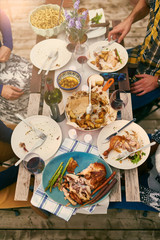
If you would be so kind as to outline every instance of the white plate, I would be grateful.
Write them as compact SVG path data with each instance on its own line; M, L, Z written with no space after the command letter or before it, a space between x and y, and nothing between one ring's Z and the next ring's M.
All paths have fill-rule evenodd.
M51 51L57 51L58 49L58 58L54 61L52 66L50 70L54 70L59 69L66 65L69 61L71 59L72 53L69 52L66 48L66 44L68 44L64 41L59 39L49 39L42 41L35 45L32 49L30 53L30 59L33 64L34 65L38 68L41 68L45 59L47 59L47 57ZM46 64L43 69L43 70L47 70L51 60L52 59L48 60L47 60Z
M116 42L109 46L108 45L108 41L98 41L100 42L93 43L89 48L89 60L87 62L88 64L91 68L100 72L113 72L117 71L121 69L127 64L128 60L128 54L125 48L120 44L116 43ZM120 66L110 69L104 70L99 70L96 66L91 63L91 61L94 61L95 59L94 53L98 51L99 51L100 48L104 46L107 46L105 47L109 49L107 50L111 50L116 48L119 54L122 61L122 65L121 63Z
M96 30L89 31L87 34L87 35L89 39L98 37L104 35L106 32L106 27L99 27L101 28L97 28ZM93 10L89 10L89 17L90 21L93 17L95 17L98 12L99 15L102 14L102 18L100 19L99 23L103 23L105 22L105 18L104 11L101 7L100 9ZM90 23L91 25L91 20Z
M121 169L132 169L137 167L144 163L148 157L148 156L150 152L150 147L142 151L145 153L140 161L136 164L134 164L128 159L121 161L121 162L116 160L119 153L113 150L109 153L108 158L105 158L103 155L104 151L108 149L109 147L109 142L108 142L104 144L102 143L104 142L106 137L118 130L123 126L129 122L130 121L124 120L118 120L114 122L103 128L99 134L97 141L98 150L103 159L110 165L116 168ZM124 135L125 131L132 131L132 130L138 133L139 139L141 143L143 146L149 144L150 142L149 138L147 134L142 127L135 123L131 123L130 125L120 132L119 131L118 135Z
M45 142L38 148L34 151L36 153L40 155L43 160L46 160L54 155L58 149L61 143L62 139L62 133L60 128L58 124L52 119L46 116L39 115L35 115L27 118L25 119L48 136ZM11 145L14 152L19 158L23 157L26 153L22 147L20 147L20 143L25 143L26 149L29 150L33 147L33 145L37 142L39 138L36 136L35 132L30 129L25 123L21 121L16 127L13 132L11 140Z

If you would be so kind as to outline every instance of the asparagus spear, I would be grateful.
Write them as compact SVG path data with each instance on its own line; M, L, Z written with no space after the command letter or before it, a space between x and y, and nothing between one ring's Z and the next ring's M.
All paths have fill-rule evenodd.
M45 191L47 191L50 187L50 185L53 180L61 167L63 163L62 161L59 166L55 172L52 177L49 181L49 183L47 187L46 186ZM62 168L63 168L63 167L62 166Z
M68 161L63 171L59 180L58 189L60 189L61 182L64 175L69 164L72 159L72 156Z

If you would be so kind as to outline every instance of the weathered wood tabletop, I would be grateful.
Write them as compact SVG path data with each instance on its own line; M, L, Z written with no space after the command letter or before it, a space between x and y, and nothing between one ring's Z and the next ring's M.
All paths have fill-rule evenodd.
M132 201L130 202L140 201L139 189L138 174L138 169L136 168L129 170L124 170L114 169L112 166L112 169L116 171L116 175L118 182L114 188L110 195L110 201L120 202L122 201L121 190L122 186L121 185L121 176L124 172L125 180L125 187L126 201ZM33 65L31 84L31 91L29 99L28 109L27 113L28 117L34 115L42 114L43 115L49 116L49 109L43 100L43 106L44 107L40 108L40 102L42 103L43 92L42 83L44 84L45 79L43 74L38 75L38 70L40 70ZM15 196L15 200L20 201L18 200L25 201L28 199L29 188L30 184L30 179L31 175L24 167L22 163L19 165L19 170L17 182ZM125 111L122 111L122 119L129 120L133 119L132 110L131 95L129 92L129 83L127 66L126 66L118 72L126 73L127 79L118 83L120 88L128 91L127 96L128 94L128 103L126 106ZM60 125L64 139L67 135L67 129L70 129L66 124L65 119ZM41 181L42 173L35 176L34 187L35 191ZM49 75L55 82L57 71L50 71ZM93 139L97 139L99 132L98 130L97 132L92 135ZM37 43L45 39L42 37L37 35ZM82 131L79 135L79 140L83 139L83 134ZM116 25L119 21L113 21L112 26ZM107 28L106 35L109 33ZM90 71L88 66L88 70ZM56 86L56 81L55 84Z

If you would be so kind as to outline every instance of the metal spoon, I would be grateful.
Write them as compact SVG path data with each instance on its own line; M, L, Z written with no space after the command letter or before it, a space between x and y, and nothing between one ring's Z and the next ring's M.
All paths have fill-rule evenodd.
M61 0L59 12L58 21L57 25L59 25L59 23L61 12L63 5L64 0Z
M87 107L86 112L87 114L91 114L93 109L91 102L91 81L89 81L89 105Z

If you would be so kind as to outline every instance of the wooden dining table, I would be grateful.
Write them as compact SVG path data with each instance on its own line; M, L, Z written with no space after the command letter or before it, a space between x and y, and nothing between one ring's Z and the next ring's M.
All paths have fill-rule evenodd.
M140 201L139 187L138 174L138 167L130 170L122 170L115 168L111 167L113 171L116 170L116 177L118 181L116 185L112 191L110 195L110 202L122 202L122 188L125 188L126 201L132 202L136 202ZM49 108L46 104L43 98L45 89L45 76L43 72L39 75L38 74L39 69L33 66L31 82L30 91L29 101L27 113L27 117L34 115L41 115L50 116ZM15 195L15 201L27 201L29 192L31 175L24 167L22 163L19 166L18 178L17 181ZM130 90L128 74L127 65L123 68L117 72L126 74L126 80L118 82L119 88L125 90L127 93L128 99L128 103L122 113L121 117L125 120L130 120L133 118L132 109L131 95L129 91ZM54 82L55 87L57 87L56 79L59 73L65 70L72 69L72 66L74 66L74 60L73 58L62 68L54 71L50 71L48 76L52 78ZM63 141L68 135L68 130L72 127L66 124L66 118L63 122L59 123L60 127L62 131ZM83 79L80 87L85 84L86 84L87 78L90 75L98 72L89 67L86 63L85 66L85 78ZM38 174L34 176L34 192L41 182L42 174ZM86 132L77 130L77 140L83 141L85 136ZM100 130L97 130L91 133L93 140L93 145L97 145L96 141ZM66 102L68 95L69 97L72 93L62 91L63 95L64 103ZM113 21L109 23L111 28L120 22L118 21ZM45 39L45 38L37 35L36 42L37 43ZM101 40L103 40L107 37L108 33L108 28L107 26L105 35L101 36ZM88 44L94 43L98 38L88 39ZM61 34L56 37L64 40L64 34ZM121 181L123 175L124 177L125 187L123 187ZM45 162L47 164L54 156L49 159ZM114 90L114 84L110 90Z

